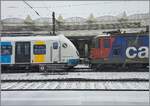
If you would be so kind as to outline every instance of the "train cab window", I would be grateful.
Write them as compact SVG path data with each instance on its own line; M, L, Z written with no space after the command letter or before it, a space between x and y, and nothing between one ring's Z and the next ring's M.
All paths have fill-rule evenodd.
M58 49L58 42L53 42L53 49Z
M1 45L1 55L11 55L12 53L12 46L10 45Z
M34 54L46 54L46 45L34 45Z
M96 43L95 48L99 48L100 46L100 39L97 38L95 41Z
M104 48L110 48L110 40L108 39L104 39Z

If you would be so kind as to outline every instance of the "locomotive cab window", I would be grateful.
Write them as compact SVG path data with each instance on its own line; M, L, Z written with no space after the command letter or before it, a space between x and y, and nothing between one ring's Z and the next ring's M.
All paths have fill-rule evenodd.
M110 48L110 40L108 39L104 39L104 48Z
M12 46L10 45L1 45L1 55L11 55L12 53Z
M46 54L46 45L34 45L34 54Z
M53 49L58 49L58 42L53 42Z
M97 37L96 42L95 48L99 48L100 46L100 39L98 38Z
M92 47L95 48L99 48L100 46L100 39L98 38L94 38L92 41Z

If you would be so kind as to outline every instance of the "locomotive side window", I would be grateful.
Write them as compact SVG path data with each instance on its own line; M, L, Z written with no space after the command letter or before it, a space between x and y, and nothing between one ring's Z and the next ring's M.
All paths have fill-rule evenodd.
M46 45L34 45L34 54L46 54Z
M58 49L58 42L53 42L53 49Z
M104 39L104 48L110 48L110 40L108 39Z
M1 45L1 55L11 55L12 53L12 46L10 45Z
M121 53L120 47L116 48L114 48L113 51L113 55L116 56L120 55Z

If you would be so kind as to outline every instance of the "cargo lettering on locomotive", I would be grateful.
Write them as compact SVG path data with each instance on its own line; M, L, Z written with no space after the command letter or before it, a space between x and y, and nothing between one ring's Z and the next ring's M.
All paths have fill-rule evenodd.
M148 58L148 47L144 46L140 47L138 49L135 47L128 47L126 50L126 55L128 58L132 58L131 59L136 57L141 58Z

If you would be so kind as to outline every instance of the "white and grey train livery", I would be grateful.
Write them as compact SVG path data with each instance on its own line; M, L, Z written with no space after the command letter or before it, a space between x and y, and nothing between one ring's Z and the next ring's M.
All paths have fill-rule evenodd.
M56 65L57 68L58 66L58 65L62 67L72 67L77 65L79 60L79 54L76 48L70 40L68 39L63 35L60 35L56 36L40 36L14 37L1 37L1 43L0 41L1 49L1 54L0 59L1 57L1 62L2 66L6 67L10 66L15 67L24 67L26 68L33 67L31 68L39 66L39 69L44 70Z

